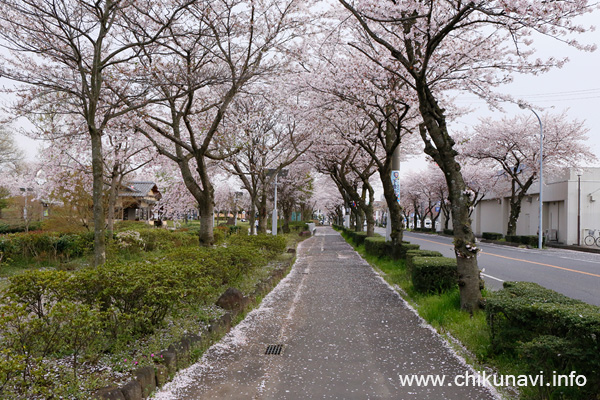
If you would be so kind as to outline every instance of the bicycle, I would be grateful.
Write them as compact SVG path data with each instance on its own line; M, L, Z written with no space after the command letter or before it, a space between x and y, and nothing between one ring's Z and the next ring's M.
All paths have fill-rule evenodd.
M600 246L600 241L595 237L597 230L589 229L587 230L588 234L584 239L584 244L588 246L593 246L595 243L599 248Z

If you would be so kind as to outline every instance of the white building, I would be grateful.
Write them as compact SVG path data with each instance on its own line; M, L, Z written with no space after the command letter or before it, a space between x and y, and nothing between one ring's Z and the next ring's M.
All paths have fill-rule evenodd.
M577 244L578 218L578 211L580 211L580 223L581 245L590 230L598 230L600 234L600 168L586 168L582 170L582 175L578 177L576 168L568 168L559 176L547 179L543 188L543 213L542 217L543 231L548 240L570 245ZM495 197L493 198L484 198L474 210L472 216L472 226L476 236L480 236L484 232L496 232L506 234L510 210L508 197ZM534 183L522 202L521 212L517 222L517 235L537 235L539 214L539 183Z

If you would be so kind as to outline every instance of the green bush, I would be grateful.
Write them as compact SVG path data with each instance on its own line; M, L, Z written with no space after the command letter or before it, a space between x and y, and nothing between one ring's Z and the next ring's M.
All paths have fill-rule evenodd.
M365 232L357 232L355 231L351 233L352 242L353 241L355 245L359 246L363 244L364 244L365 240L367 237L367 233Z
M57 253L68 259L82 256L93 249L94 236L92 232L84 234L65 234L59 237L57 243Z
M146 223L147 222L141 221L130 221L124 220L126 221L116 221L114 225L114 228L115 232L119 232L123 231L132 230L136 231L148 229L151 226Z
M217 245L222 244L226 239L228 235L229 231L227 227L223 226L220 226L213 229L214 244ZM200 231L199 227L195 230L196 238L197 239Z
M183 232L178 232L165 229L160 229L146 228L138 231L144 243L144 250L148 251L163 250L167 250L184 246L196 245L198 242L197 238Z
M504 236L500 233L490 232L483 232L482 234L482 238L490 240L498 240L502 238Z
M385 238L377 236L375 237L368 237L364 239L365 250L368 254L379 257L382 257L388 255L387 249L388 247Z
M444 229L443 232L444 234L453 236L454 234L453 229Z
M516 243L520 243L520 239L518 235L506 235L505 238L507 242Z
M413 258L416 257L442 257L441 253L437 251L425 250L408 250L406 253L406 264L405 262L406 267L409 272L412 271L413 262Z
M486 316L491 332L493 350L498 353L506 352L518 355L525 363L531 371L539 371L539 363L542 359L545 365L561 374L574 371L587 377L588 383L577 396L568 398L588 398L592 394L597 394L600 390L600 308L568 297L530 282L505 282L503 289L489 296L486 305ZM554 388L559 391L564 389Z
M26 227L24 224L12 225L7 224L3 223L0 223L0 234L18 233L26 231ZM41 222L36 221L30 223L28 231L35 231L41 229Z
M403 242L400 246L396 246L396 249L393 249L389 252L392 254L392 258L399 259L406 259L407 252L411 250L418 250L420 249L420 245L408 243L409 242ZM390 243L390 248L392 247Z
M412 262L412 266L411 277L415 290L422 293L439 293L449 290L457 285L457 268L456 259L443 257L413 257Z
M243 275L266 264L267 260L284 251L286 244L285 237L232 235L221 247L176 247L177 240L197 242L193 234L156 229L156 233L147 233L146 239L168 250L147 260L133 262L113 261L97 268L86 268L71 272L52 270L30 270L9 278L5 294L0 300L0 335L3 347L0 351L0 398L50 398L57 393L65 394L66 386L78 393L79 387L73 378L83 361L95 362L100 356L150 332L164 324L165 317L179 308L193 308L208 301L211 305L226 286L237 286ZM47 369L46 358L69 356L70 365L61 364L61 368L70 368L73 372L61 375ZM77 248L75 236L63 241L64 248ZM3 392L3 386L10 389L10 393ZM147 230L141 230L143 236Z
M85 233L81 234L71 233L63 233L36 231L34 232L9 234L0 236L0 251L7 257L14 259L58 260L81 256L92 249L93 243L93 233Z
M261 235L239 235L230 237L229 244L233 246L249 246L262 252L266 256L270 258L280 254L285 251L286 245L286 240L284 236L280 235L275 236L271 235L259 234Z
M12 276L9 281L9 285L5 295L11 301L15 302L24 306L27 311L35 314L40 318L44 318L49 312L48 307L54 302L60 300L65 294L64 285L70 275L66 271L49 270L27 270L21 274Z
M534 247L537 247L539 242L538 243L539 239L537 235L508 235L504 238L509 242L516 243L518 243ZM545 241L545 237L541 238L543 239L542 244L545 245L546 239Z

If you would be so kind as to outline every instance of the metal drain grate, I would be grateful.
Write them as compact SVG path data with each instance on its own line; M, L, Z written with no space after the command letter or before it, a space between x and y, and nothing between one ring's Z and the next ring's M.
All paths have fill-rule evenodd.
M283 347L283 345L279 344L277 345L269 345L266 350L265 355L280 355L282 351Z

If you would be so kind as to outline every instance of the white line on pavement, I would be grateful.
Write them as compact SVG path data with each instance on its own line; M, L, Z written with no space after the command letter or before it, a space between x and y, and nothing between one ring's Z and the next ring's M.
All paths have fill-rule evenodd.
M504 282L504 280L497 278L487 274L481 273L482 276L496 280L502 282Z

